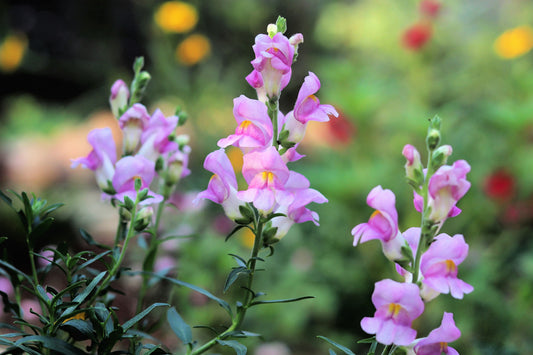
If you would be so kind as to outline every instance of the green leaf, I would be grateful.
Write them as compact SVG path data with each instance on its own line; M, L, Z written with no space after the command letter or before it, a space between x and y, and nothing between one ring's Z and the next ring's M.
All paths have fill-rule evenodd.
M267 304L284 303L288 303L295 302L306 299L311 299L315 297L313 296L302 296L304 297L292 298L288 299L272 300L260 301L256 301L251 303L250 306L253 306L263 304Z
M18 345L26 344L36 342L41 342L44 348L56 351L62 354L77 355L86 355L86 353L80 349L60 339L55 337L51 337L36 335L32 336L28 336L18 340L15 344Z
M32 278L13 266L9 263L2 260L0 260L0 265L1 265L13 271L18 275L22 276L23 277L31 284L33 284L33 282Z
M336 355L336 354L332 349L328 349L329 351L329 355Z
M229 240L229 238L233 236L236 232L243 228L248 228L253 231L253 229L246 225L244 225L242 224L237 226L226 236L225 241Z
M190 327L182 318L178 313L174 306L167 311L167 320L170 326L173 331L184 344L192 344L192 332Z
M10 197L5 194L5 193L0 190L0 198L7 204L11 207L13 208L12 201Z
M82 293L78 294L74 299L73 302L76 302L78 305L82 303L96 287L101 280L105 275L108 272L104 271L103 271L93 279L89 285L84 289ZM61 317L64 317L73 312L77 306L73 306L71 307L70 307L62 313Z
M229 255L233 257L239 266L244 267L248 266L247 265L246 260L243 258L235 254L231 254L231 253L227 255Z
M351 350L346 347L341 345L334 341L326 337L322 336L316 336L319 338L324 340L334 346L348 355L355 355Z
M233 283L237 280L240 275L245 274L250 274L251 271L245 266L240 266L242 267L237 267L232 269L232 270L229 274L226 280L223 291L225 293Z
M73 319L61 324L60 328L68 333L74 340L80 341L90 339L94 339L95 332L91 322L86 321L81 319Z
M47 218L39 222L38 223L32 230L28 237L32 239L33 240L39 237L40 236L49 229L51 225L54 221L54 218L50 217L47 217Z
M163 306L170 307L170 305L165 303L154 303L146 309L141 312L134 317L129 320L122 325L122 326L125 332L126 331L138 322L148 314L155 308Z
M14 342L10 341L5 338L7 338L6 334L2 334L2 337L0 337L0 344L4 345L8 345L12 347L4 350L7 350L1 354L17 354L17 352L14 352L14 348L20 349L31 355L40 355L42 354L38 352L21 344L17 344Z
M109 246L101 244L95 241L91 235L85 230L81 228L80 229L80 234L81 236L87 244L96 246L103 249L111 249Z
M260 337L261 335L261 334L245 331L240 330L236 330L226 334L227 337L229 337L244 338L249 337Z
M221 345L230 347L234 349L237 355L245 355L247 352L247 347L244 345L234 340L222 341L224 340L217 340L217 342Z

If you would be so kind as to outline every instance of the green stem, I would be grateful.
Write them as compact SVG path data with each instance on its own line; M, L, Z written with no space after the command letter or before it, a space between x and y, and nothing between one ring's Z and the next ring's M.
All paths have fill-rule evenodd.
M125 235L126 231L127 221L126 221L121 217L120 216L119 224L118 224L115 238L115 242L114 247L117 247L120 242L121 241L125 239Z
M390 348L390 345L386 345L383 349L382 353L381 354L381 355L385 355Z
M255 225L255 236L254 245L252 250L250 259L248 260L250 272L248 275L248 279L246 284L247 290L245 298L242 307L238 308L236 316L233 318L232 323L226 330L200 347L193 351L189 348L186 355L198 355L204 353L216 344L218 340L222 340L224 339L235 330L239 329L244 319L245 315L255 296L249 291L252 287L254 278L257 259L257 257L263 242L263 224L260 220L256 220Z
M268 110L268 114L271 119L273 126L273 146L277 148L278 148L278 117L279 103L279 99L277 98L273 98L275 99L269 99L267 106Z
M152 272L154 263L159 245L157 242L157 233L165 203L167 202L165 197L159 205L157 210L155 223L152 229L150 242L148 251L145 258L143 263L143 267L144 271ZM147 274L143 274L143 279L138 298L136 310L136 314L141 312L148 287L149 275ZM147 258L152 258L151 262L147 266Z

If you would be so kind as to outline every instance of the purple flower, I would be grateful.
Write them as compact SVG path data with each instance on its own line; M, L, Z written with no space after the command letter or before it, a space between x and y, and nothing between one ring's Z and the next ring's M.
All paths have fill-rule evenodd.
M419 294L419 289L417 285L410 283L401 283L388 279L376 282L374 291L372 295L372 301L376 309L374 317L366 317L362 319L361 326L364 331L369 334L376 334L376 338L379 343L387 345L393 344L403 346L409 345L416 337L416 331L411 328L412 321L420 316L423 312L424 308L424 304Z
M209 154L204 161L204 168L214 174L210 180L207 189L199 193L195 201L196 204L200 199L208 199L214 202L222 205L227 216L232 219L242 218L238 207L245 204L237 196L237 182L233 168L229 159L222 148Z
M282 213L287 215L274 218L272 221L272 227L278 228L274 238L279 239L286 235L291 226L295 223L301 223L311 221L318 226L319 215L305 207L311 202L318 203L324 203L329 201L320 193L316 190L309 188L310 185L308 180L301 174L291 171L289 177L285 185L286 189L294 194L294 201L288 205L281 205L273 212L278 213Z
M238 125L234 134L218 141L218 146L222 148L232 145L240 148L244 153L255 150L264 148L271 144L273 132L272 122L271 122L266 105L262 101L250 99L243 95L234 99L234 106L233 113Z
M429 300L435 297L440 293L451 293L452 297L462 300L464 293L468 294L474 290L472 286L457 278L458 268L456 267L464 261L468 253L468 245L464 240L463 235L456 235L452 237L444 233L437 236L426 252L422 256L420 266L420 270L423 277L423 281L422 294L425 299Z
M407 160L406 165L405 163L406 176L418 185L416 186L419 187L423 184L423 169L421 161L420 155L416 148L410 144L406 144L402 150L402 154Z
M158 108L151 117L141 135L141 146L138 153L155 162L159 156L176 150L178 149L178 144L170 139L168 138L173 136L178 123L179 118L175 116L166 117Z
M280 96L281 91L289 82L291 75L291 67L293 60L295 51L294 47L282 33L278 32L273 37L263 34L256 36L253 48L256 57L251 63L255 70L245 78L254 88L262 88L267 97L272 98Z
M116 194L112 197L124 203L124 197L128 196L131 200L135 201L137 196L137 192L135 189L135 179L141 179L141 190L148 188L155 175L155 163L140 155L128 156L124 157L117 162L115 173L112 180L112 184L116 192ZM151 191L149 191L148 195L153 196L139 203L142 205L147 204L158 203L164 200L162 196Z
M113 84L111 88L111 92L109 100L112 111L115 117L119 116L121 110L126 109L128 101L130 95L129 90L125 82L119 79Z
M133 154L136 150L141 138L141 135L144 129L148 124L150 117L144 105L136 103L125 112L119 119L119 125L123 132L124 150L127 154Z
M310 121L328 122L330 118L330 115L338 117L338 114L334 107L330 105L321 104L318 98L314 94L320 89L320 81L314 73L309 72L309 74L304 80L304 82L300 89L293 111L289 112L284 119L284 129L288 131L289 133L288 141L296 143L300 142L303 138L306 130L307 124Z
M452 166L448 165L441 166L433 175L429 180L428 189L429 195L428 206L431 208L430 219L436 222L444 222L448 217L452 217L457 215L462 211L456 207L456 203L464 196L469 189L471 184L466 179L466 175L470 170L469 164L463 160L455 161ZM415 193L414 204L417 211L421 212L423 208L423 198Z
M96 179L99 187L103 190L108 189L108 181L112 180L115 170L114 165L116 162L116 149L111 130L110 128L93 129L88 135L88 141L94 149L85 157L78 158L72 160L71 168L74 168L80 164L85 168L95 171Z
M440 326L429 333L428 337L420 339L413 348L415 355L432 355L437 354L460 355L455 349L448 346L448 343L455 341L461 336L461 332L456 326L453 319L453 314L451 313L444 312L443 318Z
M248 202L253 202L254 206L258 209L265 212L271 211L275 204L286 205L292 203L295 196L284 187L289 177L289 170L282 159L275 147L271 146L265 150L246 154L243 158L243 165L242 172L245 179L249 186L247 190L238 192L238 197L242 200Z
M351 232L354 237L354 246L374 239L380 240L382 244L384 254L391 260L402 259L401 247L405 242L398 229L398 217L395 205L395 195L390 189L383 190L381 186L376 186L369 194L367 198L367 204L376 210L371 216L368 222L360 224L354 227Z

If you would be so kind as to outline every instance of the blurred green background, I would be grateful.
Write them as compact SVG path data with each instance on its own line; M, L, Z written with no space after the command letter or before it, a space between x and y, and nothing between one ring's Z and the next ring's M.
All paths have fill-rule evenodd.
M378 184L396 193L401 230L419 224L419 217L412 207L412 192L404 180L402 147L410 142L423 153L427 119L437 114L443 119L443 143L453 145L452 161L465 158L471 165L471 190L459 204L464 213L446 222L443 233L464 235L471 253L459 269L460 277L476 289L460 301L443 294L427 305L424 315L415 323L421 337L440 324L443 310L453 312L463 336L451 345L463 354L533 354L533 104L533 2L517 0L425 1L347 0L235 0L174 2L129 0L35 1L16 0L0 2L0 188L35 192L52 202L67 203L58 213L58 223L42 246L68 240L75 249L84 247L76 231L82 226L99 239L113 238L117 218L113 209L102 203L91 171L69 169L70 159L87 154L90 148L85 139L91 127L116 126L108 107L109 88L118 77L130 82L134 57L143 56L152 78L144 102L151 113L157 106L170 115L180 104L191 117L183 130L191 136L191 174L179 186L180 209L170 210L164 222L169 233L196 234L165 251L177 264L177 277L220 295L226 273L234 266L228 252L246 254L246 235L224 242L224 235L232 227L213 203L194 209L187 200L206 187L210 174L202 169L203 158L235 128L231 101L239 95L256 96L244 79L251 69L253 39L280 15L287 18L289 36L300 31L305 37L291 81L280 99L283 112L291 110L303 78L312 70L321 80L320 101L335 106L342 116L327 124L311 125L300 150L308 156L290 167L305 175L331 202L314 208L320 215L320 228L308 223L293 227L266 262L267 271L258 277L257 289L266 291L269 299L312 295L317 298L293 304L267 306L250 311L246 329L263 333L265 342L280 342L277 350L256 347L256 354L326 354L328 346L315 335L326 335L362 354L367 348L355 342L368 336L360 330L359 319L374 312L370 299L375 281L396 275L374 242L352 248L351 228L367 220L372 211L365 203L367 193ZM218 307L183 289L174 293L178 309L189 323L218 325L225 322ZM2 204L0 208L0 234L12 238L5 248L20 249L15 216ZM253 350L258 341L247 342Z

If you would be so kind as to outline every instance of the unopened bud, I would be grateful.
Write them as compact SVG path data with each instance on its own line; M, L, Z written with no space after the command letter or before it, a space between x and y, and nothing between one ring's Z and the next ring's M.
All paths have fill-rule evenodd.
M439 167L445 164L446 164L448 157L452 154L453 150L451 146L449 145L444 145L439 147L433 152L432 157L431 167L432 171L436 171Z
M123 111L127 108L128 99L130 94L127 86L123 80L119 79L113 84L111 88L111 92L109 100L112 111L115 117L119 117Z
M440 131L436 129L430 128L427 135L426 140L427 147L429 151L431 151L435 150L438 145L440 141Z
M134 223L134 229L139 232L142 231L151 223L153 214L154 212L152 207L150 206L146 206L139 210L139 211L136 216Z
M407 160L405 166L406 176L410 185L417 189L423 184L424 180L423 167L421 161L420 155L414 146L408 144L403 147L402 153Z
M276 24L269 24L267 27L267 33L271 38L275 36L278 31Z

